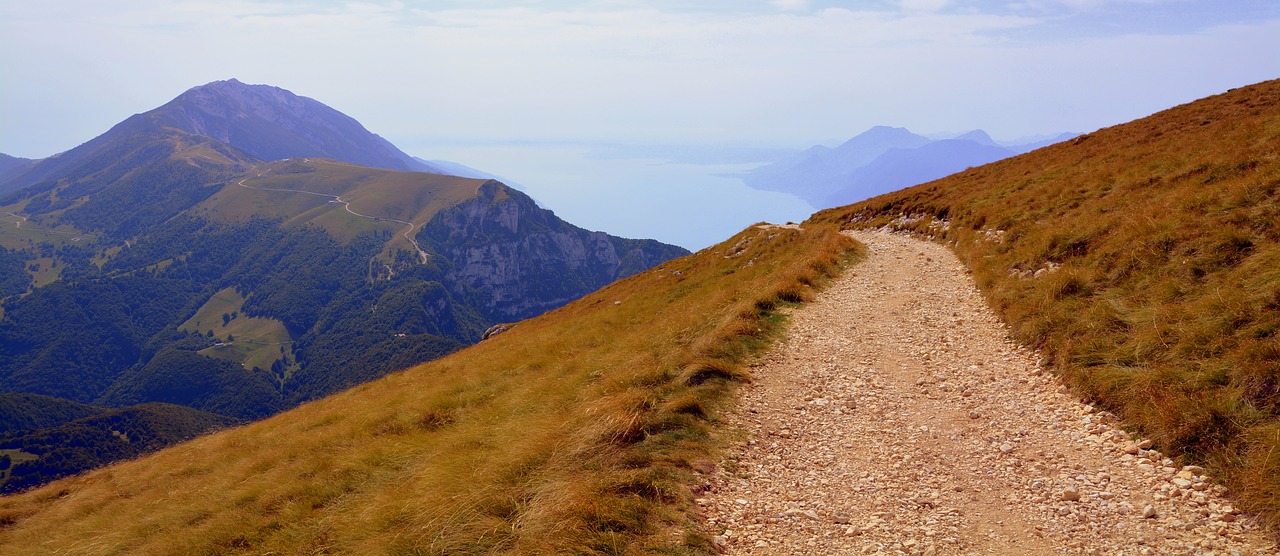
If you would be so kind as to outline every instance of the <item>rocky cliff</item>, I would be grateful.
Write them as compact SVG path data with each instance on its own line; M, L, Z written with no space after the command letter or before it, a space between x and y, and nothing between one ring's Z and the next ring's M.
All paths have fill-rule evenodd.
M689 254L685 249L651 240L625 239L576 227L560 219L551 211L541 208L528 196L492 179L482 185L474 198L436 215L420 232L418 239L452 264L447 280L458 290L469 288L482 297L488 318L499 321L520 320L561 305L612 282L673 258Z

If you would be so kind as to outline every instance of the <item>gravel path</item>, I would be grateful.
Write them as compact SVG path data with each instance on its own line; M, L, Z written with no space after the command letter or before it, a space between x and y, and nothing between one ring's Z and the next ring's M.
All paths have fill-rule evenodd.
M1036 355L1012 343L956 258L942 246L882 232L858 232L853 235L869 247L869 256L809 305L793 314L789 337L753 371L758 380L745 388L742 403L729 420L743 434L699 500L716 543L729 554L1277 554L1277 548L1244 516L1237 513L1198 468L1180 466L1125 434L1114 417L1074 400L1051 375L1038 367Z

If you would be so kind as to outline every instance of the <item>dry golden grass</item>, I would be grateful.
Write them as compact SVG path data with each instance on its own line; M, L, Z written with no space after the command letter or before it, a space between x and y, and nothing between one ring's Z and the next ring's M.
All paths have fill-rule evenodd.
M119 464L0 500L0 553L145 554L278 554L707 553L712 545L698 530L689 488L696 469L713 460L715 416L748 373L745 366L782 322L775 307L808 298L816 285L856 252L852 241L829 228L801 231L756 226L715 247L629 278L463 351L250 425L207 436L135 461Z
M912 230L949 243L972 270L980 287L1020 340L1043 349L1053 365L1079 393L1124 416L1169 454L1208 465L1236 494L1240 505L1263 515L1274 526L1280 524L1280 280L1280 81L1270 81L1185 105L1139 120L903 191L815 215L811 222L848 227L892 226Z

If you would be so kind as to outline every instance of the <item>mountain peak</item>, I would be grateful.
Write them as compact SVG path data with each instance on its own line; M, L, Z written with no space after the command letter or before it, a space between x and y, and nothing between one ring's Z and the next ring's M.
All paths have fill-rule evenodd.
M913 133L909 130L903 127L898 127L880 125L874 126L855 136L842 145L859 144L893 144L918 142L916 138L923 138Z
M187 90L195 90L212 87L233 86L250 86L233 77L228 79L213 81L205 84L192 87Z
M982 145L991 146L1001 146L991 138L988 133L980 129L976 129L962 134L953 138L955 140L960 140L971 141Z
M235 78L214 81L190 88L178 97L193 100L204 98L217 93L232 95L241 98L246 98L253 95L272 96L282 98L302 98L287 90L279 87L263 84L250 84L242 82Z
M438 171L434 167L417 161L381 137L369 131L354 119L320 102L279 87L261 84L247 84L233 78L191 88L170 102L147 114L163 124L218 140L263 160L305 157L328 158L373 167L404 171Z
M913 133L906 128L885 126L875 126L852 138L834 149L840 156L851 157L854 167L863 165L892 148L913 148L921 146L930 142L928 138Z
M858 136L894 135L901 135L911 133L907 128L901 127L881 125L877 125L870 128Z

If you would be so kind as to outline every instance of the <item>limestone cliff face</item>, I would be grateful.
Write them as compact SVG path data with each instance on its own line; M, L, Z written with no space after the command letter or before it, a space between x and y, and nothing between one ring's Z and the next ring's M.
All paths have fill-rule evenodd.
M475 198L437 214L417 236L433 252L446 258L452 266L447 279L461 295L465 289L478 296L489 318L499 321L523 319L560 306L616 280L688 253L685 249L651 240L626 239L578 228L560 219L551 211L540 208L527 196L497 181L489 181L480 187Z

